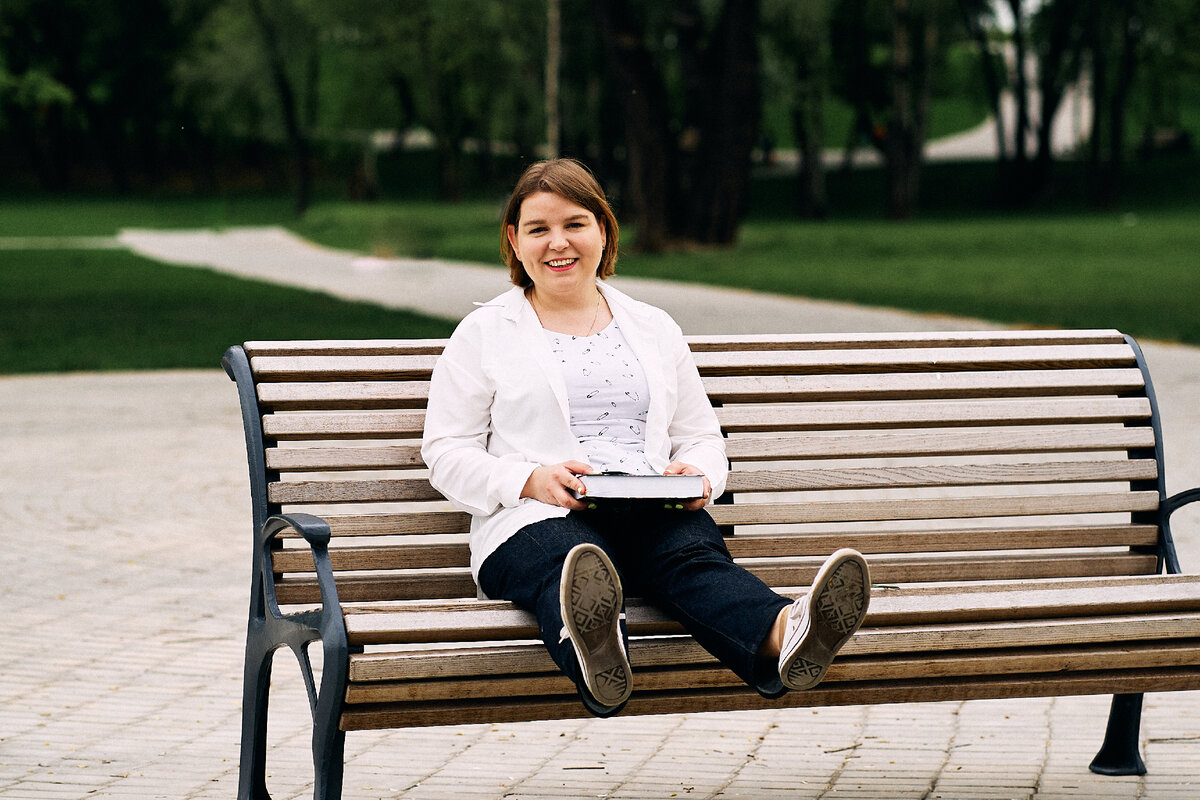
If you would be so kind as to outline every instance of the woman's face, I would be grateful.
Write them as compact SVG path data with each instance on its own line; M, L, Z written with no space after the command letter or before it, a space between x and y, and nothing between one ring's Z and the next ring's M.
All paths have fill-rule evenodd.
M508 225L507 234L512 248L539 292L570 294L574 292L589 293L594 283L606 242L606 232L593 213L559 195L548 192L537 192L526 197L522 202L517 225Z

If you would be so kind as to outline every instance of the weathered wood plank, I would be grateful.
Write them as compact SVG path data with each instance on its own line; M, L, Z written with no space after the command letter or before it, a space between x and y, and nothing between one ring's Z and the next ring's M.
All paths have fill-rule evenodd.
M840 500L782 503L755 503L708 506L709 515L720 525L845 522L935 519L952 519L1152 511L1158 508L1158 496L1156 492L1140 491L1136 492L1107 492L1035 495L989 496L960 495L935 498L901 498L881 500Z
M893 348L872 349L764 350L754 352L710 351L695 353L695 360L702 373L710 375L807 374L879 372L938 372L1037 369L1069 369L1129 366L1135 363L1132 348L1122 344L1070 344ZM258 381L409 380L427 380L432 371L436 355L307 355L295 356L259 355L251 358L251 367Z
M1188 576L1184 580L1124 585L1119 593L1106 586L1077 586L960 594L915 595L876 593L863 626L864 635L873 635L873 629L891 626L911 628L962 623L1009 622L1040 619L1056 625L1062 620L1137 614L1158 615L1200 612L1200 576ZM347 634L354 643L503 641L514 639L536 639L539 633L533 616L516 608L467 607L456 609L420 609L346 614ZM631 635L660 635L684 633L682 627L652 606L630 605L627 610L627 622ZM1191 623L1200 626L1200 617Z
M1200 639L1179 643L1131 643L1119 647L1103 646L974 651L949 654L894 655L887 657L843 657L834 662L824 680L834 684L889 680L921 680L1013 674L1092 672L1137 669L1151 669L1200 665ZM480 677L385 680L362 679L353 655L346 697L348 703L400 703L573 694L575 685L562 675L550 672L490 674ZM716 664L660 668L643 663L631 652L638 692L654 692L739 687L743 684L734 673Z
M1111 398L978 399L967 401L864 403L799 403L785 406L759 407L732 407L719 409L718 418L726 432L764 431L843 430L859 430L877 428L950 427L974 426L1121 423L1150 419L1150 403L1144 398Z
M907 457L949 455L994 455L1028 453L1107 452L1154 447L1154 434L1150 427L1047 426L1027 429L964 430L853 432L815 431L803 435L730 437L726 442L727 456L734 462L836 458Z
M878 556L871 559L872 580L880 584L941 581L1028 580L1053 577L1068 578L1109 575L1151 575L1157 570L1157 559L1151 553L1085 553L1060 553L1051 558L1038 553L952 554ZM476 598L477 589L468 569L397 571L380 575L343 573L338 580L340 600L344 603L431 599ZM740 562L772 587L809 586L823 558L747 560ZM319 602L320 595L315 578L301 574L277 580L277 596L281 604L305 604Z
M1008 345L1123 344L1123 336L1117 330L1073 330L1051 331L1031 330L999 331L956 331L925 333L875 333L692 335L685 337L694 351L705 351L717 349L738 350L890 348ZM244 347L250 356L343 355L403 355L440 354L446 339L369 339L361 340L246 341Z
M424 412L328 413L297 413L267 414L263 417L264 434L271 440L290 441L419 438L422 434L424 422ZM419 445L412 445L407 452L419 454Z
M777 700L765 700L748 688L719 689L693 693L634 693L624 713L631 715L886 703L1173 691L1200 689L1200 668L1188 666L1168 669L1026 675L905 681L862 682L848 685L829 682L804 692L792 692ZM578 718L588 715L577 699L524 698L512 701L468 701L461 703L442 702L413 704L348 706L341 719L340 727L345 731L380 728L448 725L481 722L491 723Z

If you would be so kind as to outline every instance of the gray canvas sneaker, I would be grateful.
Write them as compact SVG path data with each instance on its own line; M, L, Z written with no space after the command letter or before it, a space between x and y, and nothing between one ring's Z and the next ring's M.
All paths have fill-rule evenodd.
M798 598L788 610L784 639L778 662L778 671L783 684L790 689L798 690L809 689L820 683L837 652L860 626L865 618L870 597L870 581L868 565L862 555L856 551L844 548L829 557L818 572L808 595Z
M563 635L573 645L586 690L600 706L612 709L623 705L629 698L632 688L632 674L620 629L623 595L616 569L604 551L592 544L579 544L569 552L564 563L560 585L560 607L564 624Z

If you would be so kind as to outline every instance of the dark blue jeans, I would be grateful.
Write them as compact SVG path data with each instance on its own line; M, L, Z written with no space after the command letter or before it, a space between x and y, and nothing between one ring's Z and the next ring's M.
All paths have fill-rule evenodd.
M569 513L566 517L548 519L521 529L485 560L479 571L480 588L491 598L508 600L536 614L542 639L557 666L579 686L582 680L572 645L561 639L562 621L559 599L560 572L568 551L584 542L600 546L616 565L626 597L641 596L678 620L699 644L763 696L774 699L785 692L773 660L764 661L757 654L781 610L791 602L733 561L715 523L705 510L694 512L651 510L645 513L589 511Z

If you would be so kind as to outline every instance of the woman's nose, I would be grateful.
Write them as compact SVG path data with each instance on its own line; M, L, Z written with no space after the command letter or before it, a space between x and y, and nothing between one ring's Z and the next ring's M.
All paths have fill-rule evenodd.
M559 230L553 233L551 238L550 245L551 249L559 250L564 249L567 245L567 240L563 231Z

